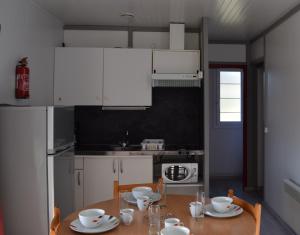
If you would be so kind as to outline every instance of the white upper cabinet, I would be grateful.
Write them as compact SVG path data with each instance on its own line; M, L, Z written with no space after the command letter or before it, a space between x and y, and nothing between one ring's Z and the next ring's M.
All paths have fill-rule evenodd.
M151 83L152 65L152 49L134 49L112 48L104 48L104 71L103 106L152 106L152 87Z
M200 71L200 51L198 50L154 50L153 53L153 73L166 74L195 74Z
M56 48L55 53L55 67L54 90L54 105L102 105L103 75L103 48L77 48L71 47L69 48Z

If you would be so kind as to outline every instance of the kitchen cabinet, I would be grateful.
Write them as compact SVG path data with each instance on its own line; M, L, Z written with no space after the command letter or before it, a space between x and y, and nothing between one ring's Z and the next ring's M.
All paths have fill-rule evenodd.
M150 157L137 156L135 157L124 157L119 159L119 184L121 185L130 184L147 183L151 183L153 180L153 161L152 156Z
M73 156L58 156L53 158L54 164L54 204L59 206L61 210L61 217L64 218L69 214L73 212L74 210L74 187L73 189L74 181L74 160Z
M67 105L71 106L76 105L102 105L103 75L103 48L56 48L55 53L55 63L54 86L54 105Z
M152 106L152 86L151 82L152 66L152 49L135 49L113 48L104 48L104 73L103 106Z
M101 201L108 200L113 198L113 191L114 181L118 180L120 184L150 183L153 181L153 163L152 156L93 156L89 157L84 157L84 207L94 203Z
M118 165L115 158L112 158L97 156L93 157L85 157L84 162L84 207L94 203L101 201L108 200L113 198L113 184L115 179L116 181L118 177L117 166Z
M199 72L200 70L200 51L198 50L154 50L153 53L153 73L164 74L195 74Z
M76 170L75 168L74 175L74 184L75 182L74 189L74 208L75 210L79 210L83 208L84 206L84 170Z

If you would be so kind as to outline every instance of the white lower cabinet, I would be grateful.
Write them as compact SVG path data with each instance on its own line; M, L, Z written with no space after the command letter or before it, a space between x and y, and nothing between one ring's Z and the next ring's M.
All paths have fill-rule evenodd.
M119 159L119 164L120 168L119 173L119 184L122 185L132 184L145 183L152 183L153 179L153 161L152 156L150 157L138 156L136 157L124 157Z
M84 206L84 173L83 169L79 170L76 170L75 168L74 175L74 184L75 182L74 190L75 194L74 199L74 206L75 210L79 210L83 208Z
M128 157L122 156L94 156L90 157L85 157L84 160L84 207L97 202L112 199L113 197L113 191L114 181L118 180L120 184L150 183L153 181L153 162L152 156L132 156Z
M84 207L94 203L101 201L108 200L113 198L113 184L117 177L118 172L117 171L117 164L114 158L103 157L99 156L89 157L84 158Z

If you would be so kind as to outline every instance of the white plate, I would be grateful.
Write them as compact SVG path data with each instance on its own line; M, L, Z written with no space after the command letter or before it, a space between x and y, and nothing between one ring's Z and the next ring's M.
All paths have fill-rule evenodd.
M95 228L87 228L82 225L79 220L80 219L77 219L71 222L70 226L69 224L70 229L76 232L88 234L102 233L113 229L117 227L120 223L119 219L113 216L105 215L105 216L102 223L97 227Z
M205 206L205 213L206 215L218 218L228 218L237 216L243 213L243 208L242 208L237 205L232 204L231 208L228 212L224 213L220 213L214 210L214 209L212 205L213 204L209 204Z
M126 192L122 194L123 199L127 202L131 204L137 204L137 200L136 199L131 192ZM161 195L159 193L155 193L153 192L150 197L150 201L152 202L156 202L160 200L161 199Z

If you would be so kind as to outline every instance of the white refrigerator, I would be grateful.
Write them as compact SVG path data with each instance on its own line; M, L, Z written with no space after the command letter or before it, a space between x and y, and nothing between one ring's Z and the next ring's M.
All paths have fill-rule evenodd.
M73 154L74 136L74 110L70 107L9 107L0 107L0 207L3 211L4 219L5 234L14 235L26 234L35 235L47 235L49 232L49 223L52 218L52 213L54 204L63 208L63 213L66 214L73 210L72 194L73 166L74 158Z

